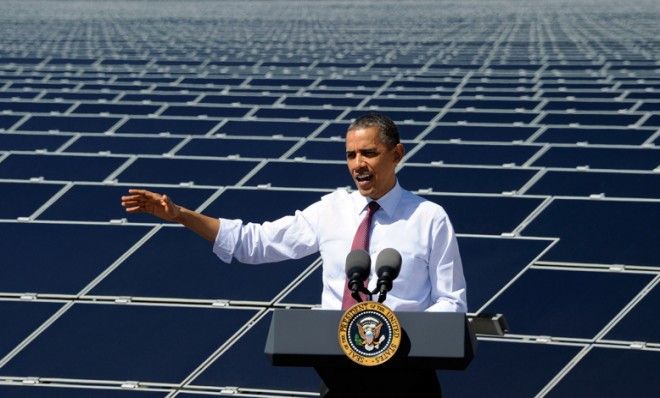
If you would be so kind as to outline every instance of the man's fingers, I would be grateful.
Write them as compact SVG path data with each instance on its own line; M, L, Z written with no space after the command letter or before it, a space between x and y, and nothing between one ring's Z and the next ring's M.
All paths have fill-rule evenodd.
M135 207L128 207L124 210L126 210L126 212L131 213L143 212L142 208L139 206Z

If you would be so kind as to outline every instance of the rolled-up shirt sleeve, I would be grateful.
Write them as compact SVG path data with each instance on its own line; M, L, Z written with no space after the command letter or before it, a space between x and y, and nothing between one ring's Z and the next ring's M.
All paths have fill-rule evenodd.
M433 241L429 261L429 275L431 283L431 304L426 311L467 312L466 287L462 264L457 241L453 228L448 218L444 217L440 223L434 229Z
M297 211L291 216L286 216L276 220L260 224L254 223L243 223L242 220L220 218L220 227L213 246L213 251L222 262L229 263L234 259L247 264L255 264L280 261L299 258L318 252L318 239L315 225L318 219L320 203L316 203L301 211Z

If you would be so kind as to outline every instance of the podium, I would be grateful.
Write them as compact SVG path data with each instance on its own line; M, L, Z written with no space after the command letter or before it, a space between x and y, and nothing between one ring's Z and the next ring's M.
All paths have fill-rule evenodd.
M380 389L389 396L397 396L416 391L426 383L431 390L436 382L435 369L461 370L466 368L474 356L477 341L464 313L421 312L396 312L402 331L401 344L395 355L384 364L370 367L361 366L348 359L340 348L338 340L338 328L343 312L327 310L274 310L266 344L265 351L274 366L291 366L314 367L328 390L326 397L346 397L371 394Z

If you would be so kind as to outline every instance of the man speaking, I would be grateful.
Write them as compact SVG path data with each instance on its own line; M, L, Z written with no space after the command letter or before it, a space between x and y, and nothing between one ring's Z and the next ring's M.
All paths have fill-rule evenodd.
M131 189L128 196L122 196L122 204L128 213L147 212L165 220L180 223L213 243L213 252L224 262L229 263L234 258L244 263L261 263L300 258L320 251L323 262L323 276L322 309L346 309L356 302L347 287L345 264L347 254L355 249L365 249L370 255L373 263L378 253L387 248L394 248L401 254L402 264L397 278L384 303L393 311L434 311L467 312L465 281L455 233L446 213L440 206L403 189L397 181L395 170L404 154L397 127L388 117L380 114L367 114L354 121L346 132L346 157L348 169L358 190L351 193L340 189L326 195L305 209L271 222L244 224L241 220L217 219L192 211L176 204L167 196L144 190ZM372 266L368 280L368 290L374 290L378 279Z

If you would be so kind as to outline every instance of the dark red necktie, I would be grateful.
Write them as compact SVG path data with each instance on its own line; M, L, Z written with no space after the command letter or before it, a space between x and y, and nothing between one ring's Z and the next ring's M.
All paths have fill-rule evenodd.
M367 213L361 222L355 234L351 249L352 250L363 249L369 252L369 233L373 214L381 207L376 201L372 201L368 204ZM342 310L346 310L358 302L352 297L351 292L348 286L348 278L345 283L342 302ZM365 295L361 294L363 301L366 299ZM366 279L364 283L365 288L367 284L367 280Z

